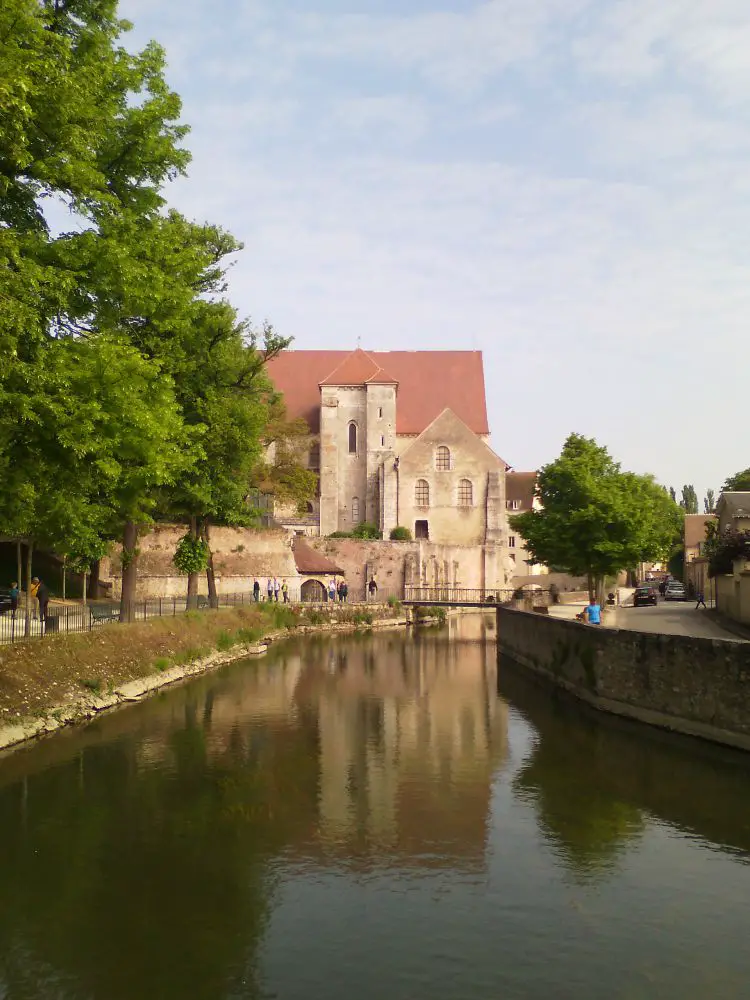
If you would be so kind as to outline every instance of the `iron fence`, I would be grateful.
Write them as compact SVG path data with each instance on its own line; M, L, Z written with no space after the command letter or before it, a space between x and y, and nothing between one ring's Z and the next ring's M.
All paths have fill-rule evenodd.
M35 607L27 629L25 609L21 607L14 613L9 610L0 614L0 644L36 639L53 634L87 632L108 623L141 621L156 617L173 617L191 611L203 611L212 608L231 608L257 604L269 605L269 596L263 591L256 600L253 593L220 594L213 604L206 595L145 599L129 602L123 607L119 601L93 601L87 604L49 605L46 616L41 621ZM331 602L327 594L303 595L290 589L285 596L281 592L270 599L270 603L282 605L323 605ZM347 603L356 603L350 598Z
M408 603L442 604L462 606L493 605L512 605L520 607L548 607L551 602L550 591L534 587L510 589L498 589L447 587L426 587L406 586L403 600Z

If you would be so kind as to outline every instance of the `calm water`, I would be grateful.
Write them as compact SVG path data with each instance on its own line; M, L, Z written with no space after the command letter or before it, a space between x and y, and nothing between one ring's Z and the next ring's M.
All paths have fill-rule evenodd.
M0 760L0 997L16 1000L218 1000L255 997L300 1000L639 1000L735 1000L750 993L750 759L593 716L572 703L557 701L505 661L497 668L492 628L476 617L416 638L396 634L291 645L260 662L245 663Z

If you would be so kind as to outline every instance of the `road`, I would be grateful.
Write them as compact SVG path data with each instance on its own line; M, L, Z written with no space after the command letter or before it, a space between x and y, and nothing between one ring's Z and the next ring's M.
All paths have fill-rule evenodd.
M736 641L745 641L726 629L703 610L695 611L695 602L660 601L657 606L631 607L620 607L608 613L606 624L611 627L647 632L710 638L730 639ZM574 617L585 605L559 606L549 610L557 617Z

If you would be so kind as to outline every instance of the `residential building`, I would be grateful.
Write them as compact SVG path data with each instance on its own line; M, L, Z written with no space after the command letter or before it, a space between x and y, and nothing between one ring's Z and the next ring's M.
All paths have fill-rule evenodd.
M750 531L750 492L723 492L720 496L716 508L716 515L719 525L719 532L723 534L728 531Z
M508 515L520 514L535 509L540 509L541 505L536 495L537 472L508 471L506 475L506 507ZM529 562L529 556L523 537L509 525L508 534L508 544L509 556L514 568L514 576L521 577L548 575L548 567L542 564Z

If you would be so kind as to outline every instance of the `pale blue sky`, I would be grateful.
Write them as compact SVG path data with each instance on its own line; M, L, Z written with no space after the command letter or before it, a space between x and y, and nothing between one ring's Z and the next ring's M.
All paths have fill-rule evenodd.
M750 464L747 321L750 314L750 128L750 10L746 0L379 0L123 0L120 13L137 24L129 45L155 38L168 49L170 82L182 96L194 159L189 178L173 185L169 199L189 216L223 224L247 245L232 272L230 297L243 314L270 321L301 348L371 348L471 348L483 350L494 448L516 468L533 468L553 458L572 429L595 437L628 467L677 486L693 481L700 493Z

